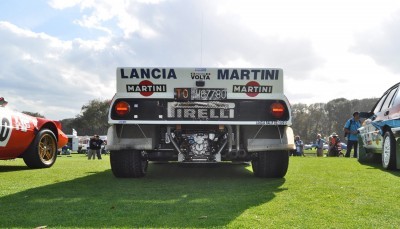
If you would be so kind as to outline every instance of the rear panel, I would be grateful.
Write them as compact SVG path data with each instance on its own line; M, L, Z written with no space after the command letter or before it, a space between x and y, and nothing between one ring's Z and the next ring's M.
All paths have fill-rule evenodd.
M275 94L283 94L283 73L282 69L237 69L181 68L117 68L117 93L127 93L128 97L141 98L179 98L184 99L182 95L174 95L175 89L192 88L222 88L227 90L227 99L242 99L249 98L260 99L273 96ZM199 83L200 80L204 83Z
M114 97L109 119L109 123L164 124L232 124L255 125L291 125L290 108L286 98L283 93L283 69L252 68L248 69L232 68L117 68L117 93ZM120 116L115 113L114 105L123 100L129 104L131 111L127 116ZM278 119L272 116L270 111L272 103L281 103L284 108L284 115Z

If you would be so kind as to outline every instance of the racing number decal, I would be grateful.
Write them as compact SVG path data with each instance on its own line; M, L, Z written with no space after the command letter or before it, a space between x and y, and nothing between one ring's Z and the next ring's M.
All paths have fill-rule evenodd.
M0 146L6 146L8 142L10 136L11 130L11 124L10 120L5 117L3 117L0 124Z

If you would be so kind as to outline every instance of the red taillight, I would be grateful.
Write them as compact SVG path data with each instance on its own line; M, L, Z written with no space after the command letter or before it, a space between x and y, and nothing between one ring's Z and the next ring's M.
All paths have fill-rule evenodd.
M115 111L119 116L123 116L130 112L130 106L127 102L122 101L118 102L115 106Z
M270 106L270 110L273 117L278 118L282 118L284 114L285 110L284 104L283 106L281 103L276 102L274 103Z

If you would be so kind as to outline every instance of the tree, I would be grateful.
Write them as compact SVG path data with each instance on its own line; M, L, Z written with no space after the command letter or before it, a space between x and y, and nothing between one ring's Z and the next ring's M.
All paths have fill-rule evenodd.
M21 113L22 113L35 117L41 118L45 118L46 117L41 114L37 112L22 111Z
M292 108L293 126L296 135L300 135L303 140L307 142L311 141L315 138L317 133L326 134L326 123L328 123L327 113L325 109L326 105L322 103L318 103L309 105L303 104L294 104Z
M308 109L308 106L305 104L300 104L302 103L298 104L294 104L292 107L292 120L293 124L294 134L297 135L301 136L301 138L306 138L308 137L308 133L307 126L309 122L310 117Z
M326 104L322 103L314 103L316 104L311 104L309 107L310 121L310 125L309 123L311 133L310 133L306 136L310 138L310 139L314 139L318 133L324 136L328 135L327 131L326 124L329 123L326 108Z
M342 136L344 124L350 117L351 119L353 111L370 111L378 99L376 98L372 98L360 100L348 100L344 98L339 98L328 102L327 104L321 103L317 103L309 105L303 104L293 104L292 109L292 119L293 125L292 125L295 135L300 135L304 142L309 142L314 141L317 133L320 133L324 138L335 132L340 136Z
M336 132L340 137L340 132L343 128L343 126L346 121L352 113L353 108L352 110L349 100L348 100L344 98L338 98L340 99L335 99L327 103L326 107L327 109L328 120L331 121L327 124L327 128L329 132L330 133Z
M87 104L83 105L81 109L81 114L77 115L75 119L66 119L61 121L63 126L63 131L66 131L67 133L72 132L72 128L76 130L80 136L88 135L90 136L95 134L102 135L106 135L108 127L109 127L108 122L108 113L110 101L108 100L103 101L97 100L92 100Z
M72 129L75 129L75 120L74 118L70 118L68 119L64 119L60 121L62 125L62 129L65 134L72 134Z

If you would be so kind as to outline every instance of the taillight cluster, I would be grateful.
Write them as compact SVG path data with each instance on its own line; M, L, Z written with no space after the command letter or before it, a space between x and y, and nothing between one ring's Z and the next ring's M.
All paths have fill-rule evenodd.
M270 108L270 112L272 116L278 119L283 117L283 116L285 112L285 107L282 103L276 102L275 102L271 104Z
M120 101L116 103L114 107L115 111L116 114L120 116L124 116L130 112L130 105L126 102L124 101Z

